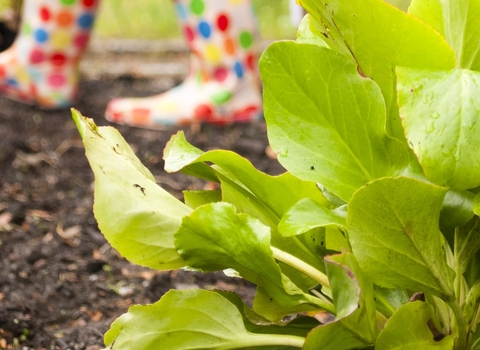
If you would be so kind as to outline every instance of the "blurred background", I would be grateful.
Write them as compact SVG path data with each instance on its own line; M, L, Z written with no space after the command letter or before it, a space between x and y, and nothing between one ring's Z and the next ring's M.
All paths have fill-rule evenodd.
M130 39L134 38L147 39L166 39L181 38L177 23L172 0L143 0L139 1L123 0L101 0L100 8L95 27L94 36L102 38L123 38ZM291 39L295 37L296 29L290 21L289 6L289 0L254 0L254 7L259 20L261 36L265 39ZM21 0L0 0L0 14L4 13L9 8L19 9L21 5Z

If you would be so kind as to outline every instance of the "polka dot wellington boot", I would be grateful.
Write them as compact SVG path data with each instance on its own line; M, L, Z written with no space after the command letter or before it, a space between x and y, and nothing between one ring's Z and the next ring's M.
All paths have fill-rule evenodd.
M262 102L257 64L257 25L250 0L177 0L175 4L181 28L192 53L190 73L182 84L162 94L153 97L117 99L110 102L106 112L106 118L111 121L134 126L150 128L160 125L186 124L195 121L202 121L222 124L226 123L252 120L262 115Z
M96 11L98 0L25 0L19 33L12 46L0 54L0 95L44 108L61 108L70 106L75 100L79 77L78 64L88 42Z

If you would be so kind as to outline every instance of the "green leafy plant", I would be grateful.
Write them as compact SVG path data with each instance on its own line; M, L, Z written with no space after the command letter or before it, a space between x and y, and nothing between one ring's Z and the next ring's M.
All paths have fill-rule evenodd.
M309 14L301 24L297 42L276 42L263 53L260 63L269 140L287 173L273 177L256 170L248 161L231 152L218 150L204 153L187 142L181 132L171 138L164 153L166 171L178 171L221 184L218 191L185 191L185 203L177 200L161 188L114 128L99 127L74 110L74 117L85 144L87 157L95 174L95 214L102 232L113 247L134 263L160 270L187 268L208 272L228 269L257 286L253 307L246 306L235 293L202 290L170 291L154 305L135 306L115 321L104 337L109 349L353 349L357 348L394 349L479 349L480 245L480 124L478 120L480 108L480 0L413 0L408 14L380 0L301 0ZM317 321L322 313L334 315L334 321L323 323Z

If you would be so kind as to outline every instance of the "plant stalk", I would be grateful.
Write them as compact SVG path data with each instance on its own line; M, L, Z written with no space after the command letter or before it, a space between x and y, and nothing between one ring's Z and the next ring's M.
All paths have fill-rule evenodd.
M458 336L455 348L456 349L462 350L468 348L466 347L467 339L467 334L466 325L462 310L459 306L458 302L455 300L456 301L448 302L448 304L451 308L453 312L455 317L456 325Z
M273 346L287 346L294 347L302 349L305 344L305 338L299 336L270 334L255 334L255 336L251 338L251 337L245 340L245 344L236 343L234 349L248 347Z
M322 286L330 289L329 281L327 276L310 265L301 260L296 257L277 248L271 247L273 254L274 258L294 268L303 273L317 282Z

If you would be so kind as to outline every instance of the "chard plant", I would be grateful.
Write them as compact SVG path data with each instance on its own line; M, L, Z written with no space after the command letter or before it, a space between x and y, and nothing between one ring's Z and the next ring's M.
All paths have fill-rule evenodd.
M178 171L220 184L220 191L185 191L184 203L160 188L117 131L109 127L97 127L92 121L73 111L95 178L95 214L101 230L112 246L133 263L159 270L192 269L206 272L226 270L257 285L253 306L248 306L233 292L197 290L171 290L153 305L135 306L113 323L104 338L108 349L360 349L480 349L480 252L480 98L480 0L414 0L406 13L380 0L300 0L309 13L300 26L298 40L273 43L263 54L260 64L269 141L287 172L275 177L256 170L247 160L230 151L214 150L205 153L188 143L181 132L172 137L163 153L167 172ZM331 322L318 322L326 314L333 316Z

